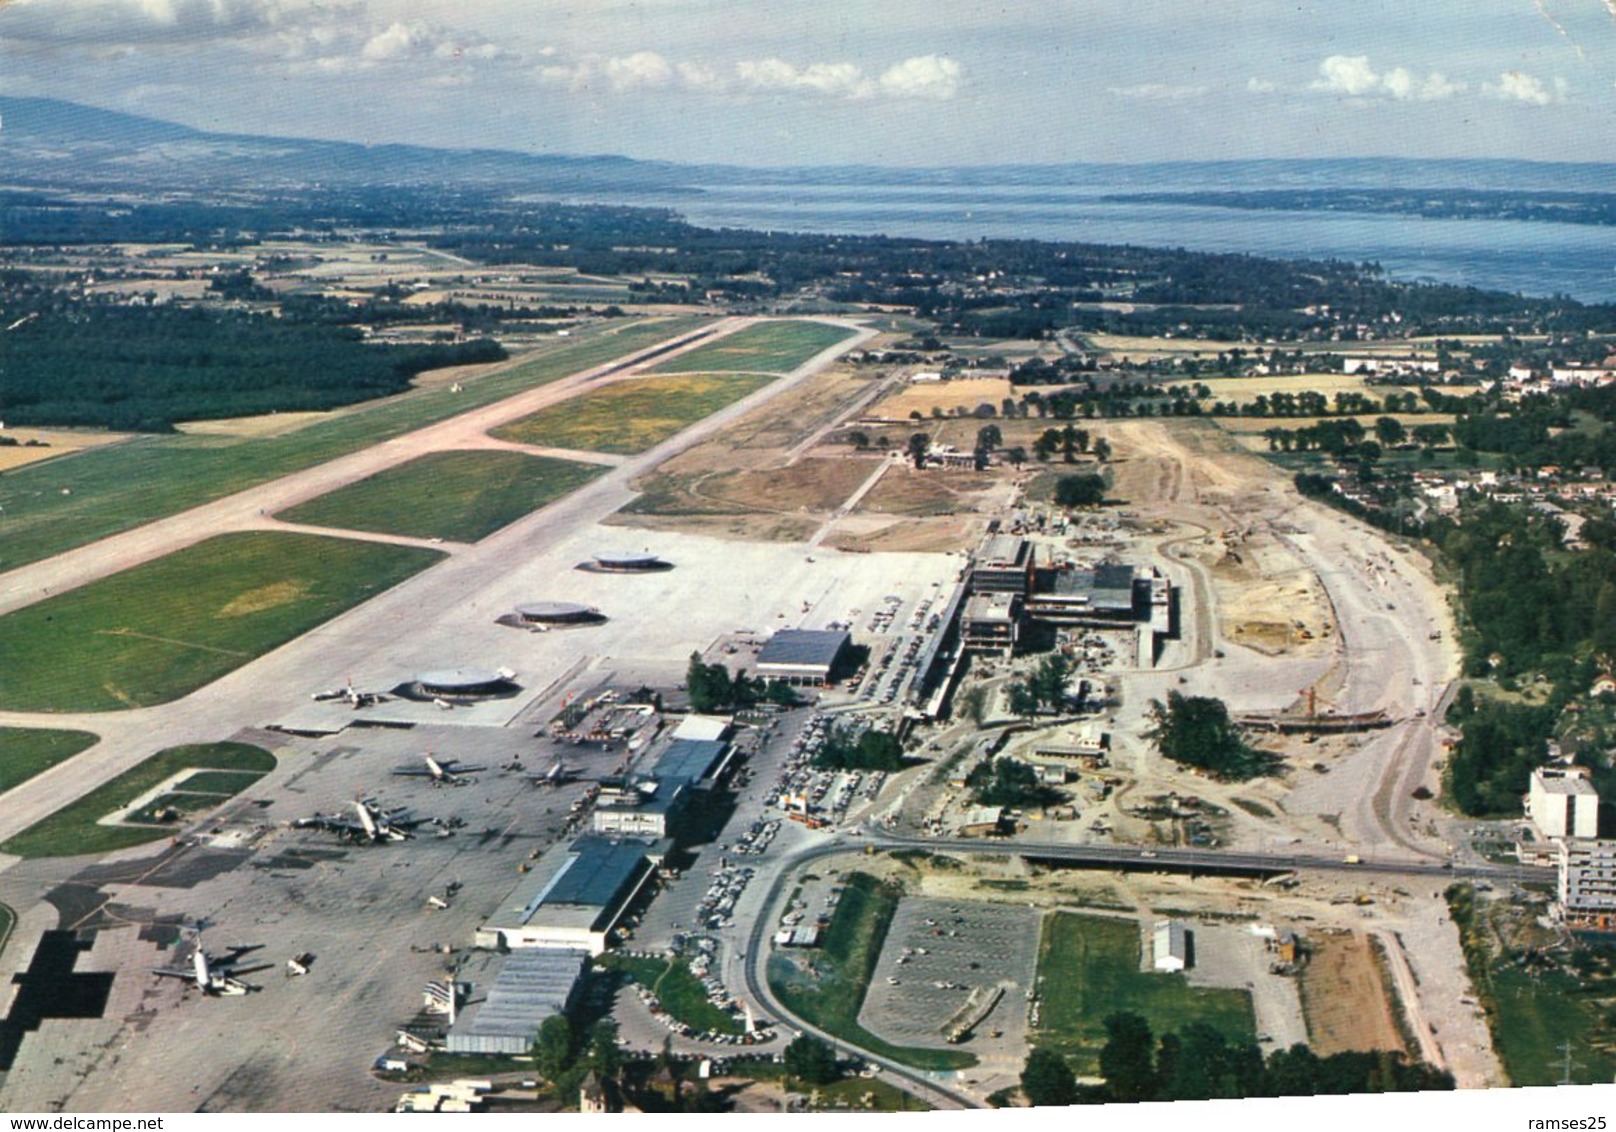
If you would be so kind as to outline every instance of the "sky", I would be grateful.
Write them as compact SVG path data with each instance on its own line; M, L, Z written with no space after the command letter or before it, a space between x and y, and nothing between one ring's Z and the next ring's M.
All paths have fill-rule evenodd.
M175 0L0 0L0 94L62 98L221 132L762 166L852 164L911 166L1369 156L1616 161L1616 0L998 0Z

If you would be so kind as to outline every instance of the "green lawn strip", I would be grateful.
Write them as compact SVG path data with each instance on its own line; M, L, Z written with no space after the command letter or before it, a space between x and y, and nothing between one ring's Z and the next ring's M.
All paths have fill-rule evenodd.
M667 960L608 954L599 959L606 967L624 972L637 983L651 990L668 1014L698 1032L740 1034L744 1028L735 1018L712 1003L701 983L682 960Z
M162 826L171 825L180 820L188 820L229 800L231 793L213 794L186 792L170 792L159 796L147 805L127 816L125 820L128 824Z
M1 844L0 851L30 858L106 853L165 837L165 828L139 828L98 823L170 777L190 768L253 772L259 777L275 768L276 758L264 749L243 743L224 742L176 747L161 751Z
M653 366L650 373L710 373L725 372L788 373L829 347L852 336L855 332L843 327L808 321L771 321L753 325Z
M512 452L450 451L430 453L279 513L278 519L304 524L472 543L567 494L605 471L605 467Z
M604 363L691 330L710 320L688 317L608 327L557 342L543 354L509 370L463 382L460 393L446 387L418 390L369 406L340 411L329 418L276 437L237 439L200 436L154 436L83 452L6 472L0 479L0 571L9 570L335 458Z
M510 441L544 446L629 455L640 453L776 380L766 376L724 376L699 374L631 379L551 407L492 431L493 436Z
M1254 1041L1255 1021L1250 995L1244 991L1191 986L1182 973L1142 972L1140 931L1136 921L1055 912L1046 919L1038 964L1040 1024L1035 1044L1067 1055L1078 1074L1097 1074L1097 1054L1105 1042L1104 1019L1115 1012L1134 1012L1146 1018L1157 1036L1199 1021L1212 1025L1233 1043Z
M99 711L163 703L185 695L413 575L442 557L437 551L305 534L249 532L223 535L0 617L0 670L6 673L0 706L23 711Z
M813 957L814 975L810 982L795 974L790 961L777 956L768 964L771 990L790 1011L822 1030L869 1051L923 1070L948 1070L966 1068L977 1063L975 1056L965 1051L896 1046L862 1028L858 1016L901 893L897 887L859 872L848 877L818 954Z
M1511 1084L1517 1087L1559 1085L1565 1072L1565 1045L1571 1046L1571 1078L1577 1084L1609 1082L1616 1073L1616 1033L1609 1005L1616 992L1611 977L1594 975L1582 980L1559 968L1535 969L1522 966L1520 955L1502 954L1486 917L1495 914L1518 914L1514 909L1499 913L1493 904L1478 901L1471 885L1453 885L1447 892L1447 904L1460 937L1472 986L1485 1013L1495 1048Z
M0 955L2 955L15 927L17 920L16 913L8 905L0 904Z
M229 796L247 788L261 776L256 773L241 771L201 771L184 779L173 788L178 792L211 794L220 793Z
M7 791L49 768L87 749L98 741L98 736L82 731L0 727L0 793Z

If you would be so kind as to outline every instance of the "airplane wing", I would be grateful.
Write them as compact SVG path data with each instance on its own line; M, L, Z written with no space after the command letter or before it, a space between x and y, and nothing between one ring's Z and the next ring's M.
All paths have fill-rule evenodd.
M396 776L415 777L433 777L433 771L423 766L404 766L391 769L391 773Z

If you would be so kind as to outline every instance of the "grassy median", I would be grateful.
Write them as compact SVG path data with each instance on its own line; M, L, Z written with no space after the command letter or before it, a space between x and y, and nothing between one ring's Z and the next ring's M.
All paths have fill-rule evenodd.
M288 522L416 537L474 542L565 495L608 469L602 466L508 452L450 451L428 454L283 511L277 517Z
M98 741L98 735L80 731L4 727L0 727L0 793L10 790L38 774L88 748Z
M146 706L171 701L201 687L428 567L441 556L435 551L303 534L255 532L220 536L0 617L0 707L23 711L95 711Z

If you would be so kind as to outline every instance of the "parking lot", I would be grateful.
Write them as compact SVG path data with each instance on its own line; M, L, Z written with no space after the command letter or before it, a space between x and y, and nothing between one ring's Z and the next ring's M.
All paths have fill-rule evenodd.
M904 898L896 911L860 1014L860 1024L895 1044L939 1048L949 1046L944 1029L971 1003L984 1003L995 989L1002 992L996 1004L958 1046L980 1054L1025 1054L1027 993L1034 981L1041 917L1038 911L1024 907L981 902Z

